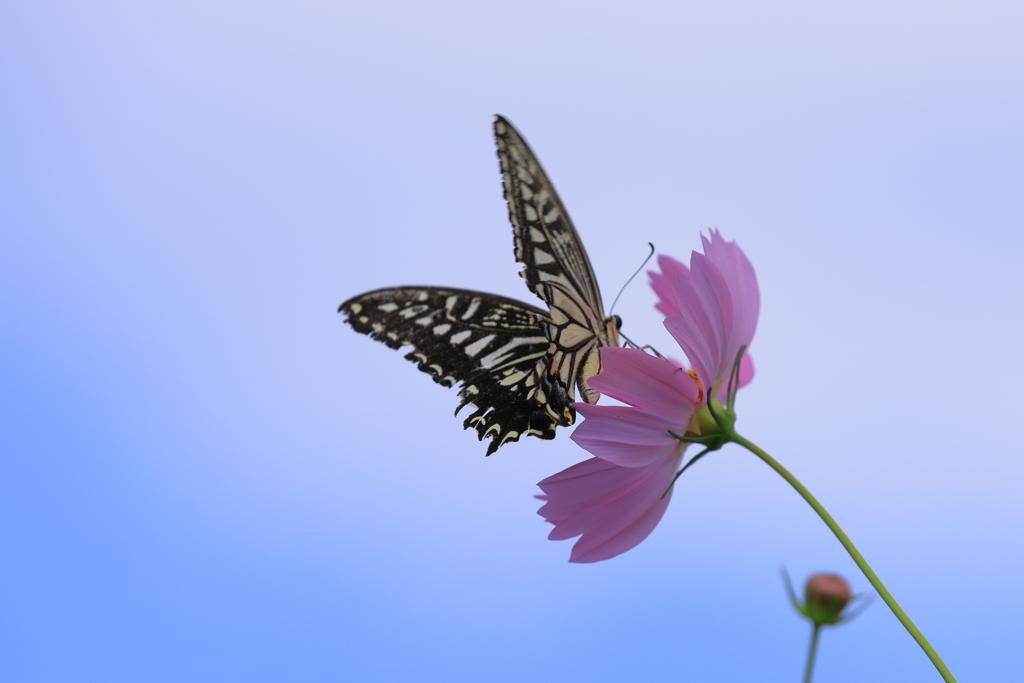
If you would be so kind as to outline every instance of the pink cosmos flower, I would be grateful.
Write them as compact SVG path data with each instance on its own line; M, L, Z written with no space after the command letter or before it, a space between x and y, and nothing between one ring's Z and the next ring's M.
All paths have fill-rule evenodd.
M581 536L572 549L570 562L593 562L614 557L637 545L651 533L663 515L687 444L669 434L700 433L694 414L707 399L706 387L714 387L714 399L721 398L740 348L749 347L755 331L759 307L759 294L753 268L735 242L726 242L716 230L709 239L702 238L705 254L692 253L690 268L668 257L658 257L662 273L651 273L652 285L659 297L658 310L668 315L664 324L686 354L694 369L690 371L632 348L601 348L602 372L589 380L594 389L628 405L604 406L577 403L575 407L586 419L570 437L594 456L538 483L547 502L537 512L555 525L548 538L558 540ZM753 375L752 363L741 363L739 385L748 383Z

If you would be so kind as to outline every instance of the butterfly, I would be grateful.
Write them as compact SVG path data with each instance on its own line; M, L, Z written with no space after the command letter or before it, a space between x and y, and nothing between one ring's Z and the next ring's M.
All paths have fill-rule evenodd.
M600 394L588 385L588 379L601 371L599 346L618 346L619 316L605 318L599 288L583 245L555 189L524 139L507 120L498 115L493 125L505 196L513 229L515 259L524 265L520 273L527 285L548 307L548 311L511 299L478 291L424 286L408 286L376 290L352 297L338 308L355 331L366 334L392 348L413 347L405 357L446 387L461 383L456 416L465 406L473 411L464 421L464 428L476 428L479 440L490 439L486 455L526 434L552 440L556 427L572 425L577 417L573 404L577 387L584 402L596 403Z

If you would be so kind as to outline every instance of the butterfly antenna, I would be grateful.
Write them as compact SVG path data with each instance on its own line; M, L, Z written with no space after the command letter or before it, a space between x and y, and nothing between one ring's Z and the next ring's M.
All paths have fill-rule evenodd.
M619 291L609 311L609 317L610 317L621 295L630 282L634 279L649 261L655 252L655 247L652 242L647 242L650 248L650 252L643 262L633 274L626 282Z

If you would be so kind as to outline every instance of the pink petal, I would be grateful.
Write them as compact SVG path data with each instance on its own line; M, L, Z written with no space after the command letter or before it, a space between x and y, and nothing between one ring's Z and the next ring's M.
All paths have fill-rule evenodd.
M569 561L577 563L590 563L612 558L633 548L650 535L662 518L671 498L671 490L664 498L659 500L628 526L616 534L606 539L595 535L582 537L574 544Z
M726 352L729 364L733 363L740 347L745 345L749 347L754 335L759 314L760 298L755 272L750 262L735 241L726 242L717 230L712 230L710 239L702 237L705 253L710 261L716 265L728 284L733 308L731 324L730 340Z
M658 301L655 305L656 309L665 315L680 314L679 309L671 290L676 272L688 273L689 269L682 263L667 255L658 255L658 264L662 272L648 271L652 288L658 297Z
M710 239L702 237L706 255L692 253L689 277L677 270L672 289L680 314L668 316L664 324L687 355L703 387L717 396L721 395L732 366L741 347L750 345L756 328L760 302L755 273L748 259L734 242L726 242L717 230L712 230Z
M660 415L678 425L688 422L698 396L698 390L692 378L680 367L636 349L605 347L600 349L602 372L590 378L589 383L594 389L615 399L652 413Z
M677 367L683 368L685 370L687 369L686 364L682 362L673 356L669 355L664 355L663 353L665 359Z
M755 371L753 363L750 354L744 353L741 360L739 369L738 384L734 386L734 391L744 387L750 383L754 377ZM715 395L724 402L725 400L725 393L728 388L728 376L723 381L719 389L721 393Z
M748 353L745 353L741 361L739 373L739 388L742 388L751 382L755 373L753 361Z
M578 426L570 437L575 443L601 459L623 467L644 467L655 461L673 457L682 449L683 443L669 434L669 430L679 434L684 432L694 409L692 402L687 413L672 420L630 406L604 406L576 403L576 409L587 419Z
M671 496L671 491L665 494L678 467L679 457L674 457L645 467L625 468L594 458L579 463L538 483L550 500L537 512L556 525L548 537L553 540L562 540L582 535L571 552L570 562L593 562L613 557L635 546L650 534L664 513Z
M694 252L691 259L692 272L689 278L677 272L673 289L682 314L666 317L665 326L680 345L690 361L703 387L707 390L720 376L725 365L725 354L732 314L732 307L728 287L716 266L702 255Z
M548 501L538 512L553 524L561 524L582 510L601 504L618 490L628 490L631 482L646 475L642 468L622 468L597 458L590 458L567 468L543 480L538 484L545 493Z

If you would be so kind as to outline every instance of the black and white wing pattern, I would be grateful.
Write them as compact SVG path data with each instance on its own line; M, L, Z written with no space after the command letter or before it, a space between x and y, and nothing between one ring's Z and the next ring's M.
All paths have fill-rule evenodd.
M541 323L552 348L548 372L566 388L570 401L575 400L574 387L578 386L582 399L595 404L600 395L590 387L587 380L600 372L599 346L618 346L619 319L605 318L599 288L586 252L566 210L536 157L522 137L507 120L498 115L494 127L510 220L513 227L516 260L524 265L521 274L530 289L549 306L549 319Z
M412 351L405 356L440 384L449 387L461 382L460 401L456 414L465 406L475 411L464 420L464 428L476 428L480 439L491 438L487 455L524 434L551 440L558 424L570 424L575 415L561 386L552 384L546 371L549 343L539 322L548 318L542 310L507 298L480 292L434 287L399 287L368 292L346 301L339 309L353 328L396 349L411 345ZM571 412L560 420L553 419L549 412L551 403L559 404L563 415L567 409Z
M413 347L405 357L446 387L461 383L459 411L466 406L474 411L464 420L464 428L475 428L480 439L491 438L487 454L525 434L551 440L557 426L573 425L576 415L573 405L576 386L585 401L595 403L599 396L586 381L600 370L599 347L618 345L618 319L604 319L600 294L589 260L565 209L535 156L515 129L499 115L494 126L509 213L513 228L516 260L524 265L521 273L531 290L547 304L551 312L496 295L460 289L410 286L377 290L351 298L338 308L352 328L394 348Z

